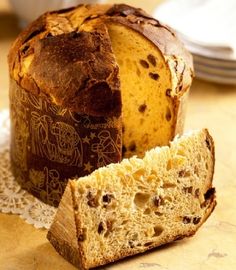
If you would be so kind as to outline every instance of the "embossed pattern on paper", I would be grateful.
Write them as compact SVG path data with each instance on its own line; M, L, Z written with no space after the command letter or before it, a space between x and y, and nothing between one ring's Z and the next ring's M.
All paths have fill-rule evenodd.
M110 117L94 117L86 115L82 115L48 102L48 97L36 96L23 89L12 79L10 89L11 136L11 159L13 172L17 180L23 187L42 200L47 203L57 206L63 193L68 178L78 177L86 175L97 168L120 160L121 156L121 139L120 118Z

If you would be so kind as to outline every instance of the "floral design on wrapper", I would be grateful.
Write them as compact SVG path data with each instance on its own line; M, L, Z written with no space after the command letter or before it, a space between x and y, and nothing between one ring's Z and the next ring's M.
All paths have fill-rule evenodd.
M100 132L99 132L98 136L99 142L97 143L92 144L91 148L93 152L97 154L98 156L98 161L97 166L100 167L101 167L113 162L112 157L111 159L112 154L116 153L119 151L116 145L116 144L112 138L110 132L105 130Z
M33 188L37 191L39 191L44 187L45 183L45 175L44 171L39 171L34 169L30 169L29 172L29 178L35 188Z
M21 92L17 91L10 91L11 101L12 101L10 105L11 107L11 124L13 132L12 135L14 138L12 141L12 147L14 162L24 171L28 170L27 169L27 142L29 135L29 131L27 119L27 108L22 104L27 100L27 96L26 93Z
M122 135L123 134L119 133L117 135L116 141L116 145L118 149L121 149L122 147Z
M10 126L9 111L0 111L0 128L1 132L0 137L0 212L4 213L8 213L17 214L29 224L33 224L37 228L44 228L49 229L56 211L56 208L43 203L23 189L21 187L18 183L24 180L19 178L17 182L12 174L10 166L9 144L10 132Z
M54 205L60 201L62 195L65 188L65 182L61 181L60 180L60 175L58 171L54 169L49 169L46 167L44 167L43 171L36 170L34 169L30 169L29 174L30 181L31 181L33 185L32 185L31 189L36 193L40 193L40 198L44 201L46 201Z
M83 159L82 142L79 135L73 127L63 122L57 122L53 123L53 121L51 117L47 115L40 116L38 112L31 112L31 126L32 150L33 154L45 157L51 161L69 165L81 167L82 165Z
M77 113L70 111L68 111L71 118L75 123L79 124L83 124L85 126L89 127L91 125L91 121L88 115L81 115Z
M14 152L14 160L19 167L21 167L22 170L25 171L27 170L27 161L26 157L27 153L27 142L29 135L29 133L28 128L26 123L22 118L20 121L20 118L15 118L15 120L11 122L17 132L15 132L15 139L13 144L12 149Z
M92 123L88 124L87 125L88 121L86 123L86 118L84 118L84 122L83 123L86 128L91 129L106 129L113 128L118 127L116 126L120 123L120 119L116 117L109 117L105 118L105 119L104 123Z
M36 97L33 93L27 92L12 80L10 93L11 105L12 126L11 141L11 157L13 174L18 182L21 186L46 203L56 206L59 204L62 195L68 178L78 177L86 175L99 167L110 163L119 161L121 152L119 127L121 120L119 117L97 117L76 113L55 104L51 104L48 96L40 95ZM48 168L47 173L45 168Z
M101 129L116 128L117 126L120 122L121 121L120 118L114 117L91 117L87 115L81 115L77 113L71 112L73 111L68 111L69 114L71 118L74 122L78 124L82 124L83 126L84 127L88 129ZM96 119L95 123L94 120L94 119ZM93 118L93 120L91 119Z
M15 85L13 84L14 85L10 85L10 99L11 103L14 107L18 107L19 109L19 107L24 110L24 106L22 104L27 102L28 100L28 93L25 91L20 91L15 89Z
M47 108L47 106L46 102L45 102L40 98L35 97L35 96L28 93L28 101L30 105L34 108L38 110L43 110L43 107Z
M57 146L59 149L59 155L61 158L61 155L66 158L67 162L63 162L72 166L76 166L80 167L82 166L83 158L83 153L82 142L80 137L74 128L71 126L62 122L58 122L52 125L52 133L56 138Z
M54 169L50 170L47 170L49 169L45 167L44 169L46 177L47 196L48 196L47 200L50 204L55 205L59 202L64 191L66 184L64 181L60 181L60 176L59 172Z
M63 116L67 114L68 113L68 109L62 108L61 107L56 105L50 104L50 106L48 106L48 110L52 112L54 115L58 115Z

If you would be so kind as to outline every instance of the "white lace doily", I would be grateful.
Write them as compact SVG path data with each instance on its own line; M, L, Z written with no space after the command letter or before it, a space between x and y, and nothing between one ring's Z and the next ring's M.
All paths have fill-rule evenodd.
M44 228L48 229L50 226L56 211L56 208L43 203L32 195L26 191L22 189L16 181L15 181L10 169L9 148L10 140L10 126L9 111L5 110L0 112L0 212L5 213L17 214L28 223L33 225L37 228Z

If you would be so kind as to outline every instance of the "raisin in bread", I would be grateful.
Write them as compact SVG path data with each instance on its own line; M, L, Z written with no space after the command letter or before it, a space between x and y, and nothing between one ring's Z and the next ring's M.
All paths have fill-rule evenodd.
M122 155L128 157L135 155L142 157L147 149L166 144L175 137L175 133L182 133L186 99L192 81L193 71L191 55L187 52L173 31L141 10L125 5L81 5L70 9L46 13L30 25L26 30L22 32L14 43L9 54L11 129L11 159L14 176L20 184L42 200L50 204L57 205L63 193L68 178L86 175L97 168L122 159Z
M95 171L88 176L74 180L70 180L60 203L56 216L47 236L49 240L58 252L69 261L82 269L87 269L115 261L121 258L143 252L147 250L169 242L193 235L209 216L216 205L215 196L215 190L212 186L214 167L214 143L207 130L203 129L183 136L174 140L169 147L155 148L146 153L143 159L135 157L125 159L119 164L111 164Z

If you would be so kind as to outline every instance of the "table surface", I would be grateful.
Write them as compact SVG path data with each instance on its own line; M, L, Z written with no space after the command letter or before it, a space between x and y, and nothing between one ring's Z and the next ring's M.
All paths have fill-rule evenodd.
M234 201L236 192L236 86L219 85L202 81L195 79L190 94L185 129L196 129L204 127L208 128L215 140L216 150L216 165L214 182L217 192L217 207L212 215L193 238L183 240L154 250L139 256L121 261L103 269L141 269L147 268L151 270L156 269L163 269L176 270L180 269L199 270L204 269L211 270L229 270L236 269L236 205ZM28 225L16 215L0 214L0 270L47 270L58 269L69 270L76 269L57 254L46 239L46 230L35 229L32 225ZM0 5L0 68L1 72L0 79L0 109L8 108L8 75L6 57L10 44L15 37L18 31L15 27L17 19L12 15L6 2L1 0ZM145 1L126 1L130 3L139 3L143 7L148 6L150 11L153 7L153 0Z

